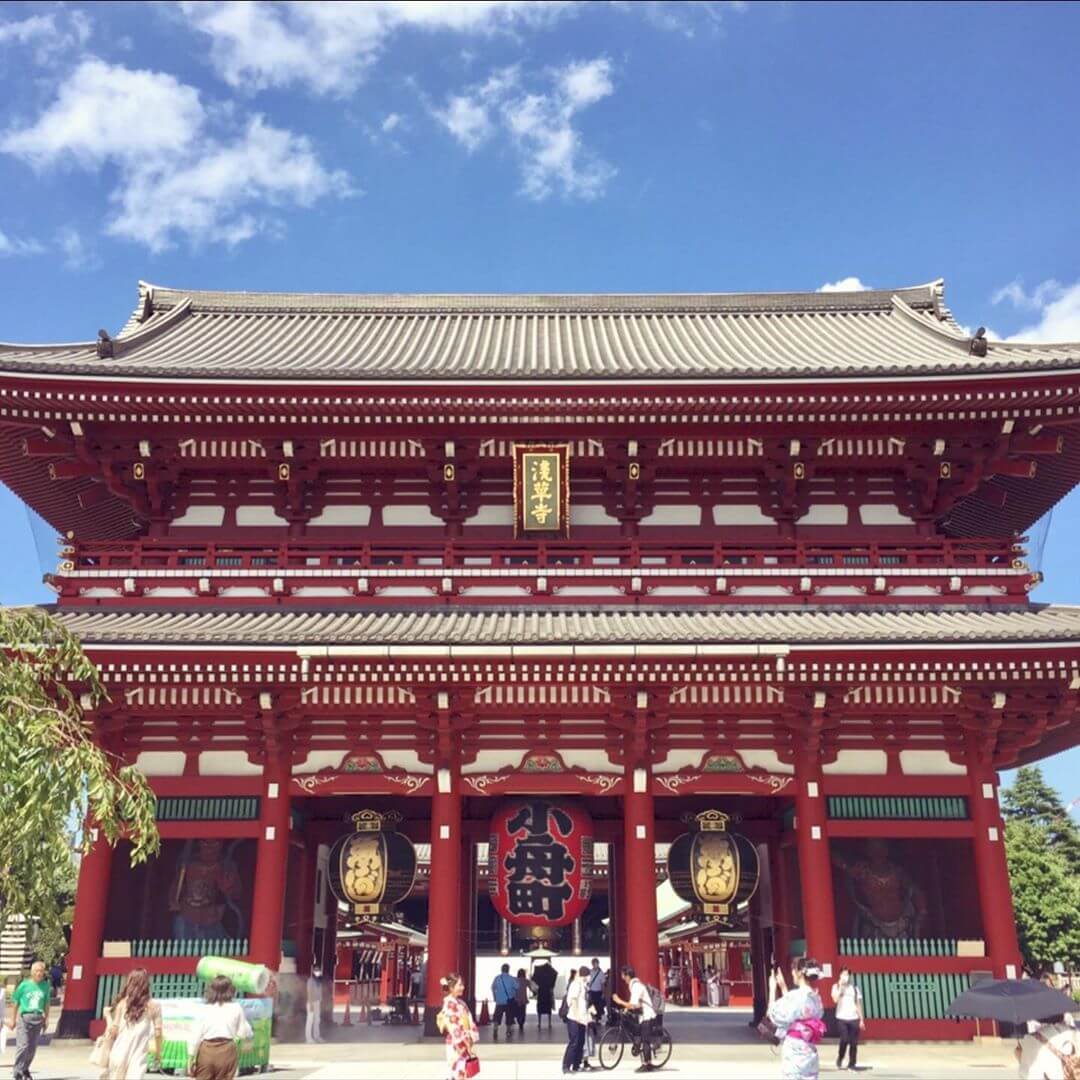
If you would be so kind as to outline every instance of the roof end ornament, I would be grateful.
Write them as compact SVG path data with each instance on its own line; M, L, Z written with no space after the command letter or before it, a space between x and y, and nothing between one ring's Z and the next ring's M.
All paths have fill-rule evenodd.
M986 337L986 331L985 327L980 326L976 331L969 344L969 353L976 357L985 357L988 352L989 343Z
M106 329L99 329L96 345L97 355L99 359L114 358L114 344L113 340Z

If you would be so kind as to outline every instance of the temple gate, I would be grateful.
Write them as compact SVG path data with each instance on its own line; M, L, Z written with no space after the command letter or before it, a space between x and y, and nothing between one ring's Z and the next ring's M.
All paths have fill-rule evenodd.
M878 1037L956 1037L942 1006L970 978L1020 967L1002 841L997 772L1077 744L1080 611L1032 604L1022 534L1080 479L1080 361L1073 346L1005 344L963 334L936 284L891 292L661 296L313 296L181 291L141 285L138 307L120 335L68 346L0 346L0 477L61 533L57 612L99 665L111 698L88 715L101 742L145 770L158 794L163 850L155 865L130 871L121 851L97 844L81 865L62 1030L93 1031L115 982L136 963L152 970L157 995L189 993L204 943L297 975L351 961L383 1000L402 996L426 950L426 1003L438 1003L438 977L455 968L473 978L476 947L515 956L529 941L494 918L485 852L493 817L512 800L541 800L590 820L595 853L585 915L560 929L566 949L602 950L613 967L628 961L650 982L682 963L695 999L706 953L760 1004L767 965L809 951L832 977L843 963L858 971ZM727 813L759 853L761 886L738 916L748 969L721 926L673 926L657 912L665 846L686 830L687 814ZM360 810L401 815L397 827L421 851L419 879L392 926L344 925L339 956L335 902L325 888L328 849ZM573 892L555 867L544 904Z

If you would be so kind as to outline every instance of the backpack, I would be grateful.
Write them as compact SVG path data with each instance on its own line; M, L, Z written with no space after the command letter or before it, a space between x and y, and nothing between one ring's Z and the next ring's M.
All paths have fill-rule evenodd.
M648 993L651 1005L657 1016L662 1016L665 1010L666 1003L663 993L658 987L646 983L646 989Z
M1052 1054L1060 1061L1064 1080L1080 1080L1080 1055L1077 1051L1075 1043L1070 1043L1070 1053L1065 1053L1059 1049L1040 1032L1036 1031L1033 1036L1040 1042L1049 1048Z

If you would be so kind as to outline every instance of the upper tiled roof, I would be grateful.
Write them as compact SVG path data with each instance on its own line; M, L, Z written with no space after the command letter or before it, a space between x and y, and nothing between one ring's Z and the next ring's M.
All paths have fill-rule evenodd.
M909 610L867 611L651 611L513 610L453 612L274 612L270 611L137 612L61 611L58 618L88 644L202 644L316 646L324 645L417 646L447 646L454 650L488 646L617 646L806 644L975 643L1066 642L1080 644L1080 606L1048 606L1012 611Z
M0 345L0 370L85 375L201 379L382 380L725 379L960 374L1080 367L1080 345L991 344L985 358L971 355L970 343L943 306L941 282L908 289L821 293L631 295L383 295L234 293L178 290L141 284L139 307L112 345L113 356L101 358L95 343L47 346Z

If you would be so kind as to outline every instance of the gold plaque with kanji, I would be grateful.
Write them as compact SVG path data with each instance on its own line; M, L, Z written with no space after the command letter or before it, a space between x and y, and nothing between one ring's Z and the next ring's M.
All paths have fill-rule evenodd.
M561 496L562 481L561 472L561 455L553 452L525 452L522 456L523 473L522 487L523 531L561 531L564 509Z

